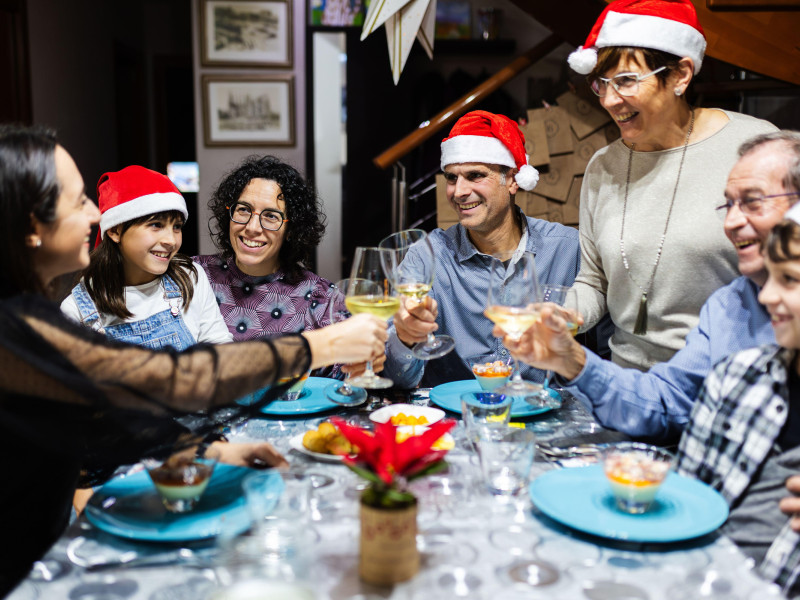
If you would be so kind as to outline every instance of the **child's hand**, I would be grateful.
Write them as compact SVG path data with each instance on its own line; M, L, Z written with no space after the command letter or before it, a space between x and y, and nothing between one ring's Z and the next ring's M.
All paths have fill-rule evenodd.
M211 446L220 452L220 462L236 466L242 466L254 468L265 468L269 467L288 468L289 464L285 457L270 444L266 442L258 443L242 443L214 442Z

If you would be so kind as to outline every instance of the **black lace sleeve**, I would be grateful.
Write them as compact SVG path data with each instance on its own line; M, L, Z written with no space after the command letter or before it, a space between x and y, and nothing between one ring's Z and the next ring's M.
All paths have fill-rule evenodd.
M159 454L173 448L182 432L172 417L203 410L211 414L206 431L194 431L201 435L215 427L215 413L227 405L226 419L238 419L254 412L283 392L292 382L279 386L272 385L278 378L306 372L312 359L306 339L299 335L220 345L198 345L184 352L150 350L109 340L103 336L66 320L55 305L38 297L27 296L0 302L0 421L28 431L32 439L54 447L83 447L83 457L91 457L92 468L135 462L145 453ZM253 406L240 407L232 401L265 386L270 386Z

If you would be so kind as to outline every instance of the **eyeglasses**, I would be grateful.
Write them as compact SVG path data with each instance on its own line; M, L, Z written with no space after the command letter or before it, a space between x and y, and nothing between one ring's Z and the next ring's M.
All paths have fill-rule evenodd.
M235 203L234 205L225 207L229 210L230 220L239 224L248 224L254 215L259 216L259 220L263 230L276 231L280 229L284 223L289 221L281 211L270 209L265 210L259 213L255 213L249 205L242 203Z
M639 83L643 80L648 78L666 69L666 65L643 75L634 72L618 74L611 78L598 77L590 79L589 84L593 92L600 97L604 97L607 93L609 83L613 87L620 96L629 97L637 94L639 90Z
M765 210L772 207L771 199L789 196L799 196L800 192L796 191L770 195L757 195L749 196L739 199L734 199L726 198L726 202L716 208L717 213L723 217L727 215L730 210L734 206L738 206L740 211L744 214L750 216L750 215L761 216Z

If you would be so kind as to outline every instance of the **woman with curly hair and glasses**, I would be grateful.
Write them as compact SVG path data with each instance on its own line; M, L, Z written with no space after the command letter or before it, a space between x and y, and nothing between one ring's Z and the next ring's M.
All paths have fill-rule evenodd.
M206 270L215 293L223 316L235 340L247 340L266 335L313 330L330 324L328 305L333 295L332 283L306 269L325 230L325 217L314 191L296 169L273 156L252 155L223 177L212 196L208 206L212 212L209 228L219 252L215 255L198 256L193 259ZM338 369L328 375L337 375Z

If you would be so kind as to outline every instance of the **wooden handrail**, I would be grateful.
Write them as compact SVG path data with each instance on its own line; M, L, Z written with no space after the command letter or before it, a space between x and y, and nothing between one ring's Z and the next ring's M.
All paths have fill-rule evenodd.
M562 43L562 38L555 34L550 36L517 58L491 77L466 94L382 153L373 160L374 164L382 169L386 169L417 147L430 137L445 127L493 92L520 73L532 64L548 54Z

